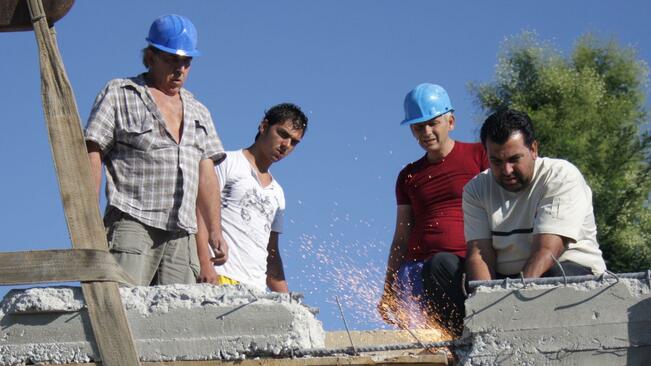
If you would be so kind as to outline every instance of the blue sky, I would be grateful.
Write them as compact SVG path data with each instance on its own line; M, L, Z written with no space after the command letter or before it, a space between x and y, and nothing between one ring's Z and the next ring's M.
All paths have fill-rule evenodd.
M395 218L394 182L401 167L423 154L407 128L401 127L403 95L420 82L435 82L447 88L456 111L457 127L452 136L462 141L475 141L482 115L467 87L469 82L486 82L492 80L501 41L529 29L567 53L580 35L589 32L635 47L641 60L651 60L648 20L651 10L649 1L414 1L381 0L339 1L156 1L78 1L67 16L56 24L59 44L84 124L96 94L109 79L142 73L140 54L150 23L161 14L176 13L189 17L198 28L201 57L195 60L186 87L209 108L225 147L231 150L250 145L265 109L286 100L300 105L311 120L303 142L292 155L271 169L286 191L287 207L285 231L281 237L281 248L290 289L305 293L305 302L321 309L319 317L327 330L344 329L334 297L340 297L350 328L369 329L383 326L374 310L380 291ZM1 64L4 77L0 95L3 113L0 141L0 199L2 203L0 244L3 252L70 247L42 114L36 46L33 32L0 33Z

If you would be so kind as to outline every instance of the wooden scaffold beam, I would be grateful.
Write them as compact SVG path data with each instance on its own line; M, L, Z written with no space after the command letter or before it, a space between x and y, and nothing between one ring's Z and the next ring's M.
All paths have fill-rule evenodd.
M5 273L15 272L0 279L0 284L33 283L64 281L80 281L95 340L104 366L124 366L141 365L118 288L118 282L130 282L127 275L120 269L108 252L108 247L100 214L98 200L93 188L89 163L78 112L73 92L60 55L52 23L65 14L72 4L71 0L45 0L49 9L58 9L57 15L46 17L42 0L15 0L2 5L6 8L12 8L16 13L3 12L0 22L1 31L24 30L24 9L25 1L38 46L41 78L41 91L44 113L65 215L73 248L70 252L59 250L0 254L0 263ZM15 267L15 260L29 260L31 271L21 271ZM24 266L26 262L17 262Z

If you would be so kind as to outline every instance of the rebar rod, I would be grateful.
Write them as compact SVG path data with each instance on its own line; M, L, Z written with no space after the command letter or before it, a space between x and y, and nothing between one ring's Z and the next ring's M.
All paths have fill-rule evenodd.
M590 281L603 281L609 277L616 279L646 279L647 275L647 272L625 273L615 274L609 271L603 274L599 275L567 276L563 279L563 277L530 278L525 278L518 281L509 281L509 285L520 282L524 284L550 285L559 284L564 284L566 279L568 284L575 283L580 283ZM498 280L493 280L471 281L468 284L469 288L474 289L480 286L493 287L504 285L505 281L503 278Z
M391 344L367 346L357 346L357 352L362 353L367 353L389 351L415 349L424 349L441 348L445 347L452 348L470 345L470 339L460 338L452 340L436 342L422 343ZM291 353L297 357L311 356L316 357L330 356L340 354L352 355L350 346L345 348L335 348L331 349L323 348L303 349L295 350Z

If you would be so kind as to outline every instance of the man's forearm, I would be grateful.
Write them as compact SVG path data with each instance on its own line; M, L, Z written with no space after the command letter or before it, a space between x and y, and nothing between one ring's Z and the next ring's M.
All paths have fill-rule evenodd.
M267 285L270 290L277 292L288 292L288 286L285 278L282 260L278 252L268 261L267 280ZM271 252L269 256L272 256Z
M211 160L205 159L200 162L198 196L197 203L199 210L203 217L206 228L209 233L216 232L221 232L221 200L219 188L218 179L214 171L214 166Z
M207 229L202 216L199 209L197 212L197 231L196 238L197 248L197 252L201 266L207 265L211 266L213 265L211 259L212 258L209 247L208 238L208 234Z
M532 254L528 260L523 270L523 276L526 278L538 278L540 277L551 268L554 263L552 258L553 252L546 250L542 250Z
M283 279L278 279L268 276L267 277L267 285L271 291L285 293L289 292L287 281Z
M565 249L564 239L560 236L552 234L538 234L534 236L532 246L532 252L523 269L523 276L526 278L536 278L540 277L552 267L555 263L554 258L559 258Z
M387 269L385 279L385 286L390 285L394 280L397 273L404 262L407 252L409 239L414 222L412 210L410 205L398 205L396 216L396 224L387 263Z
M404 261L406 254L406 245L401 245L402 241L400 243L396 242L392 243L388 260L387 264L387 268L385 278L385 282L392 282L394 277L397 273Z
M199 183L197 199L197 216L201 216L206 227L208 244L213 250L214 255L211 259L214 265L222 265L228 260L228 244L224 241L221 228L221 201L219 191L219 184L212 160L206 158L200 162L199 171Z
M288 292L288 286L285 277L283 264L279 249L279 232L272 231L270 234L267 250L268 254L267 259L267 276L266 283L270 290L277 292Z
M472 257L474 258L466 258L466 269L468 281L485 280L491 280L493 277L489 268L485 261L480 258Z
M494 248L492 246L492 240L488 239L483 239L481 240L475 240L468 242L466 265L465 263L467 275L469 281L480 280L490 280L495 277L496 255Z
M102 159L101 152L99 148L96 144L91 142L87 142L88 155L93 183L98 200L99 198L101 188L102 168Z

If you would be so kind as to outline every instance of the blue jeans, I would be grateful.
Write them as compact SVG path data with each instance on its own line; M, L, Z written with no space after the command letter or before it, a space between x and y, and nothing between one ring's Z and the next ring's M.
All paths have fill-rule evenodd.
M462 275L464 271L464 259L450 253L442 252L436 254L424 261L412 261L404 263L398 271L397 280L395 285L401 311L404 318L402 322L411 327L426 327L432 323L431 319L435 319L438 323L454 335L460 335L463 325L465 297L462 288Z

